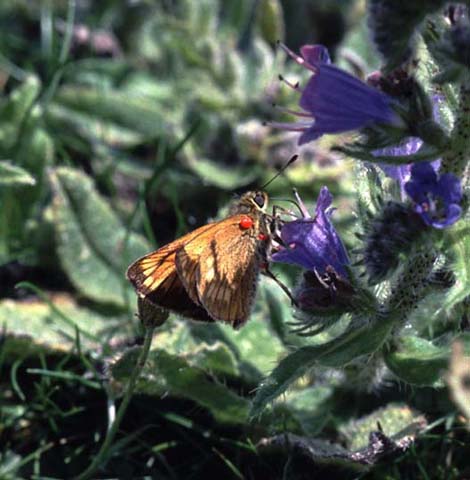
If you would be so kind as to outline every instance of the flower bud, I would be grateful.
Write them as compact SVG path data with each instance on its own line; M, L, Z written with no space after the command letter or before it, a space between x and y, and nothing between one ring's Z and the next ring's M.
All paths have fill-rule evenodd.
M324 316L337 315L351 310L351 300L354 294L354 289L347 279L341 276L332 267L328 267L322 276L317 271L305 271L299 286L296 290L294 295L298 306L302 311Z
M451 26L447 28L438 40L428 42L429 47L432 54L437 61L440 67L440 73L436 76L434 80L439 83L458 80L470 66L470 21L467 14L463 14L458 15L454 14Z
M385 204L381 212L371 220L367 228L366 235L364 241L363 260L369 280L369 284L376 284L388 277L390 273L399 266L400 255L409 253L414 243L420 236L426 228L424 223L418 214L414 212L410 206L390 201Z
M167 319L169 315L169 311L156 305L144 297L138 297L138 315L142 323L145 328L154 328L163 325Z
M413 34L427 14L432 13L445 4L444 0L409 1L401 0L369 0L369 16L368 23L371 30L373 39L378 50L386 61L386 70L390 71L399 66L411 57L413 50Z

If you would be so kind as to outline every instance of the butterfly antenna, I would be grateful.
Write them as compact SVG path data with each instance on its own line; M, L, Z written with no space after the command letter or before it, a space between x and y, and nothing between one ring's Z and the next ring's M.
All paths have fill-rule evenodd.
M293 163L297 160L298 156L297 154L294 154L288 161L270 180L261 187L262 191L263 190L277 178Z

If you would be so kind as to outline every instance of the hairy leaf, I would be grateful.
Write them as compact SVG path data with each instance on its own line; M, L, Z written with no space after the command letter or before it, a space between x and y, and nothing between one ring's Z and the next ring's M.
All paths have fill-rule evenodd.
M115 333L115 327L123 318L104 315L88 308L78 306L71 296L63 294L56 294L49 297L50 303L41 299L18 301L7 299L0 301L0 323L3 327L4 340L3 353L8 359L21 358L43 351L55 351L68 352L76 346L77 332L80 338L80 345L83 351L92 348L96 348L105 340L106 336Z
M132 261L152 250L144 238L127 230L122 224L105 199L97 193L91 179L79 171L68 168L59 168L51 172L50 179L54 193L53 206L53 216L58 245L58 253L62 266L73 284L86 297L98 302L108 302L122 307L126 305L126 294L132 296L132 291L125 277L126 268Z
M384 343L393 326L393 321L385 321L378 319L358 327L351 326L342 334L333 340L322 344L303 347L284 358L261 385L254 400L251 415L258 416L268 404L280 395L294 382L304 375L315 365L331 367L341 367L358 357L373 353Z
M13 165L7 161L0 161L0 186L30 185L36 185L36 180L26 170L18 166Z
M426 339L410 336L403 336L395 349L386 349L384 353L384 359L387 366L390 370L402 380L410 384L423 386L427 385L432 386L442 385L442 376L448 365L451 351L450 345L436 345ZM460 337L467 345L470 349L470 337L468 334Z

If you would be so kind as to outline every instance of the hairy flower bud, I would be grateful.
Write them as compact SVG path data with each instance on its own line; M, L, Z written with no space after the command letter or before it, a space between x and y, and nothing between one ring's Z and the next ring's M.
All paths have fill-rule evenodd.
M147 328L157 327L163 325L167 320L169 315L169 311L156 305L144 297L138 297L138 315L144 327Z
M386 70L390 71L399 66L411 57L413 49L413 35L426 15L435 11L445 4L444 0L423 0L419 1L401 0L369 0L369 16L368 23L371 30L373 39L378 50L386 61Z
M468 7L462 7L459 16L454 12L450 25L440 36L437 41L428 41L429 47L434 57L437 61L440 67L440 72L435 79L436 82L441 83L458 80L470 66L470 21Z
M364 240L363 259L370 284L376 284L388 277L399 265L400 255L409 253L414 243L422 234L426 227L419 215L408 205L390 201L385 204L381 212L371 220L367 228L366 235Z

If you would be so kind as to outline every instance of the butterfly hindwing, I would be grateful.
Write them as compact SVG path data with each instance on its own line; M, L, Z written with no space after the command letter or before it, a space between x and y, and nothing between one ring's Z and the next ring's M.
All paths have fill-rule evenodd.
M178 313L183 316L197 320L209 322L213 322L213 319L202 306L193 302L188 294L175 270L161 283L157 289L145 296L146 299L159 306Z

